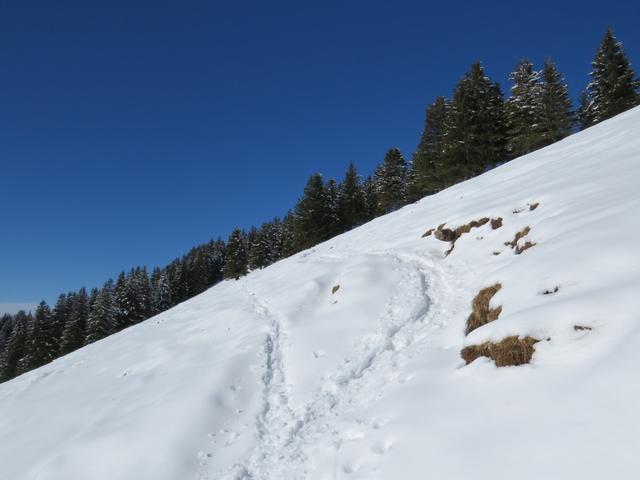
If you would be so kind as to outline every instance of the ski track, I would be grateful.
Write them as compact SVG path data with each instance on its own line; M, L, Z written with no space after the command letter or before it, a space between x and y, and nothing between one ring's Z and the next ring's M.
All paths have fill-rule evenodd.
M345 436L339 431L339 422L346 416L357 418L362 409L379 398L381 385L373 386L369 373L373 371L384 371L384 378L398 380L401 360L430 350L430 337L447 323L454 313L445 308L461 283L460 274L453 275L441 258L425 257L417 254L380 251L368 255L391 257L397 264L395 269L403 269L404 280L400 282L380 318L374 335L367 335L359 342L360 352L357 358L346 359L329 378L318 385L311 400L298 413L290 406L286 375L286 357L284 349L286 334L286 319L247 287L247 293L257 314L267 320L268 330L264 345L263 406L256 420L257 445L222 478L226 480L251 480L306 479L313 470L309 449L330 438L335 450L336 477L339 451ZM409 314L400 318L395 310L406 311L409 304Z

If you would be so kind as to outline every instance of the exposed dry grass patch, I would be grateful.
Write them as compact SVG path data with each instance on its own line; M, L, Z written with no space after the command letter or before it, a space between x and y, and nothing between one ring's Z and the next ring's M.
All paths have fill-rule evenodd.
M588 326L578 325L574 325L574 327L573 327L575 331L589 331L593 330L593 328Z
M528 235L531 230L532 229L528 226L521 230L522 231L516 233L513 240L510 242L505 242L505 246L510 246L508 247L514 248L516 247L519 240L524 237Z
M499 218L491 219L491 226L492 230L495 230L503 226L503 221L502 217L497 217Z
M532 211L539 207L539 202L534 203L529 205L529 210Z
M428 230L422 235L422 238L428 237L432 235L435 229L432 228Z
M462 235L471 231L471 229L481 227L490 221L490 219L486 217L480 218L482 219L472 221L467 224L459 226L454 229L444 228L445 224L440 225L432 232L436 239L447 242L451 242L451 247L445 252L445 256L447 256L455 249L455 243Z
M480 327L497 319L502 311L501 305L493 309L490 306L490 301L493 297L502 287L500 283L481 289L472 302L472 312L468 318L465 333L466 336L472 331Z
M559 286L556 286L552 289L546 289L540 293L544 294L542 295L549 295L557 293L559 290Z
M522 338L515 336L509 336L498 342L485 342L479 345L473 345L465 347L461 351L461 356L467 365L482 356L492 359L498 367L523 365L530 363L532 357L535 350L534 346L539 340L529 336Z
M536 245L536 242L526 241L523 245L519 246L516 246L515 251L516 254L518 255L525 251L526 250Z
M336 293L340 288L340 285L338 284L334 286L333 286L331 291L332 295Z
M521 239L525 237L530 233L531 229L528 225L524 229L516 233L513 240L509 242L505 242L505 246L508 246L514 249L515 253L519 255L526 250L536 245L536 242L527 241L522 245L517 244Z

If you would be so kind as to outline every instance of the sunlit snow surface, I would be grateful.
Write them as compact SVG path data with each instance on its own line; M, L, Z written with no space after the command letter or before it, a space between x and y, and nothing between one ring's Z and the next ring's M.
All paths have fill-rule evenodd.
M240 280L225 282L165 313L0 386L0 478L4 480L373 479L571 479L636 478L640 462L640 176L640 112L637 108L563 141L421 201ZM515 334L540 337L531 365L497 369L491 361L481 359L466 367L458 355L462 346ZM464 337L464 326L477 290L497 282L503 286L491 303L504 306L499 319ZM504 227L494 230L487 224L461 237L450 257L443 256L449 245L421 234L445 221L451 228L485 216L504 219ZM519 256L504 244L527 225L532 229L527 239L537 244ZM576 332L574 324L593 328Z

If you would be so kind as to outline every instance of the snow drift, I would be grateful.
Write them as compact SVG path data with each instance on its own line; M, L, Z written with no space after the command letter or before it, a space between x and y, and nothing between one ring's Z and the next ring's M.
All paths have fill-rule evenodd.
M640 107L389 215L237 281L228 281L160 315L0 386L0 478L8 480L319 479L446 479L633 478L640 464L639 443L640 347ZM530 364L500 368L483 356L466 366L460 356L461 348L514 335L538 338ZM496 319L464 334L472 302L481 289L501 284L490 300L491 309L500 308ZM451 229L485 217L503 220L499 229L486 222L460 235L449 255L450 244L424 232L442 224ZM528 233L513 246L514 236L528 227Z

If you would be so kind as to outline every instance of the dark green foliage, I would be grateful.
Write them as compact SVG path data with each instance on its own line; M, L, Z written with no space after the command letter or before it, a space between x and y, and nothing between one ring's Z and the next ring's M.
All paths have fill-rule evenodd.
M32 320L31 315L23 311L19 311L13 318L13 327L10 335L7 340L4 350L0 353L0 381L4 381L14 377L19 373L19 364L21 359L25 353L25 349L27 342L27 337L29 325Z
M334 227L334 220L331 207L330 199L325 188L322 176L318 172L310 177L304 190L303 196L298 202L295 208L294 217L294 243L298 251L311 247L329 238Z
M417 149L413 156L407 189L407 193L410 201L416 201L427 195L435 193L441 189L446 184L441 176L444 160L443 149L445 129L445 122L449 104L445 98L440 96L426 109L425 124Z
M363 187L362 188L363 192L365 209L363 216L364 221L369 221L373 219L377 216L378 206L378 199L376 187L375 182L373 176L368 176L363 183Z
M64 327L61 340L61 354L67 354L81 347L85 344L86 330L86 325L89 313L89 298L84 287L77 293L71 294L67 297L70 302L70 309L69 316Z
M173 297L172 288L167 271L166 269L162 269L156 268L152 274L151 281L152 294L151 307L153 315L157 314L169 309L173 306Z
M514 158L533 151L540 143L540 129L537 122L539 111L538 107L541 95L540 72L534 70L532 62L523 59L509 77L513 84L511 91L511 96L506 103L506 116L508 133L507 150L509 156Z
M125 328L140 322L148 317L152 310L152 302L151 287L146 268L144 267L136 267L131 270L128 275L125 276L123 271L119 276L116 282L113 293L114 297L115 313L117 324L119 328Z
M399 149L395 148L391 148L386 153L382 164L378 166L374 174L374 180L377 202L377 214L382 215L398 209L406 203L406 187L407 165Z
M365 198L363 190L356 168L352 162L350 164L344 178L339 187L339 200L338 202L339 216L341 223L341 231L347 231L365 222Z
M499 85L493 83L485 75L482 65L478 62L473 64L470 70L460 81L455 90L445 122L445 139L443 151L445 160L442 173L443 188L480 174L506 159L506 123L503 98Z
M273 221L264 223L257 231L255 238L251 240L249 255L249 269L260 269L270 265L281 258L283 245L283 224L277 216Z
M572 112L572 105L569 96L567 84L553 61L547 60L544 65L542 73L542 79L538 104L536 110L536 119L539 143L536 147L544 147L567 137L571 132L574 121L574 116Z
M582 130L594 124L594 118L592 109L590 108L592 103L588 93L586 90L581 92L579 99L579 105L576 114L578 126Z
M246 233L239 228L235 228L229 238L226 247L226 254L225 265L223 274L225 279L238 279L242 276L246 275L248 271L248 257Z
M14 323L13 316L9 314L5 314L0 317L0 357L5 346L10 336L13 329Z
M343 232L343 220L341 215L340 198L341 193L337 182L333 179L329 179L325 186L325 193L327 208L327 216L325 228L325 239L328 239Z
M18 374L31 370L47 363L54 359L57 353L57 343L51 334L52 328L52 313L46 302L42 301L37 308L34 317L29 323L27 329L27 340L25 346L25 353L18 365Z
M294 254L300 251L296 244L295 237L295 216L292 211L288 211L282 222L282 243L281 258L285 258Z
M612 117L640 104L640 96L638 92L640 84L623 50L622 45L614 36L611 28L608 28L592 62L593 70L591 74L592 80L587 88L589 102L581 108L582 112L581 123L593 124Z
M87 344L92 343L116 332L117 326L115 312L115 307L113 297L113 281L109 279L97 295L87 321L86 340Z

